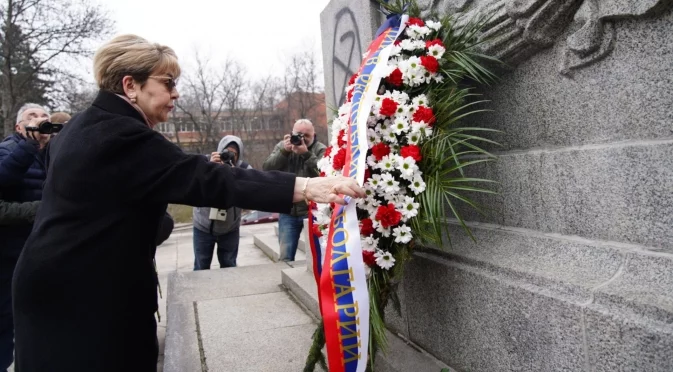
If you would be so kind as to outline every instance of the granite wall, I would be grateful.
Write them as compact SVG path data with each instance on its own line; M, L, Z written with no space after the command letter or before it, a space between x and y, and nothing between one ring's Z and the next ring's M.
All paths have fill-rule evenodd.
M452 246L420 249L408 267L401 291L402 317L389 310L389 326L458 371L673 371L673 4L667 0L438 0L421 2L424 12L455 13L460 21L481 15L492 16L483 36L492 36L483 49L509 64L496 85L482 88L493 112L473 119L474 124L502 130L505 134L495 137L503 146L495 149L499 162L471 170L473 175L497 180L499 195L477 197L492 210L486 217L465 211L478 241L475 245L457 226L451 226ZM367 0L332 0L321 15L327 98L332 107L341 104L343 88L381 21L375 3Z

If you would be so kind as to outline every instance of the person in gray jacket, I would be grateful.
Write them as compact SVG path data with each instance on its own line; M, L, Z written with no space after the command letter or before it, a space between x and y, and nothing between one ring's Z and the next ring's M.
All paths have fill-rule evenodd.
M193 211L193 242L195 259L194 264L194 271L210 269L213 257L215 244L217 244L217 256L221 268L236 267L236 262L240 236L239 231L241 220L241 209L234 207L224 210L202 207L195 207ZM253 169L250 165L241 160L243 156L243 143L239 137L230 135L222 138L218 145L217 152L213 152L210 157L211 162L221 163L225 166L233 166L242 168Z

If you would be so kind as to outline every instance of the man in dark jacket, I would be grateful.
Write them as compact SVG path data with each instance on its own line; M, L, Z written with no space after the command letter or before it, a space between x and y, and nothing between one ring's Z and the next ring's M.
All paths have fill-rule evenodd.
M25 222L11 225L0 225L0 239L3 243L0 249L0 371L7 369L13 361L14 338L11 291L12 276L20 253L32 229L36 209L35 202L41 200L43 183L46 176L43 150L51 137L25 129L38 126L40 122L50 119L46 109L36 104L25 104L19 111L17 116L16 133L6 138L0 145L0 193L6 206L31 217Z
M285 135L284 139L276 145L273 152L266 160L263 165L264 170L275 170L293 173L300 177L319 177L317 163L324 155L326 146L316 140L314 125L308 119L300 119L294 123L292 134L301 138L300 144L296 145L291 143L291 135ZM299 238L303 228L304 220L308 214L308 207L304 201L294 204L290 214L279 214L279 229L280 261L294 261Z
M210 270L215 244L217 244L217 256L221 268L236 267L236 262L240 237L241 208L233 207L225 210L205 207L196 207L193 212L193 242L195 258L194 265L194 270ZM213 152L210 157L210 161L226 165L219 155L225 150L233 157L228 165L248 169L253 169L250 165L242 160L243 154L243 144L240 137L229 135L222 138L218 145L217 152Z

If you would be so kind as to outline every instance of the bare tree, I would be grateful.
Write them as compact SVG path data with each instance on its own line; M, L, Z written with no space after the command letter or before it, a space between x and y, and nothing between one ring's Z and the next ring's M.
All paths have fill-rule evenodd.
M325 115L324 108L324 95L319 80L321 74L316 57L312 51L304 51L291 56L286 66L283 78L282 90L283 100L277 108L283 115L283 126L286 132L291 130L293 124L297 119L304 118L310 119L314 124L320 122L320 118ZM316 127L320 136L326 135L326 131L320 130L323 128Z
M279 79L271 76L267 76L258 80L251 84L249 96L247 105L249 114L246 123L246 137L247 141L246 145L248 149L246 159L253 167L260 169L264 161L271 152L276 143L282 138L285 133L282 123L282 118L275 109L278 104L282 95L282 85Z
M65 0L0 0L0 17L2 21L0 28L0 94L0 115L4 124L2 128L5 134L11 132L14 125L15 113L23 102L41 97L45 100L46 94L57 89L56 80L60 76L73 76L72 72L60 67L70 60L91 55L91 42L107 36L112 31L113 23L99 6L91 4L84 0L76 2Z
M198 141L193 144L193 150L200 153L208 153L216 147L222 133L226 119L228 105L231 105L232 97L239 94L239 78L236 74L240 72L240 67L236 61L229 59L224 62L221 69L211 68L209 59L202 57L197 51L195 59L196 68L193 73L185 75L185 84L181 89L183 93L181 99L175 102L182 114L182 118L174 118L174 125L180 126L186 124L191 128L187 131L198 135Z

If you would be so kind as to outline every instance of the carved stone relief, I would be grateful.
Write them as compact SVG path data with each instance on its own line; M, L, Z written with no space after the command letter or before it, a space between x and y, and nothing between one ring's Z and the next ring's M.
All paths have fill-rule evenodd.
M441 14L455 14L459 25L476 18L489 19L481 37L489 40L482 45L482 52L497 57L512 68L528 59L541 50L552 46L558 38L574 22L580 27L568 37L559 71L564 74L598 61L610 54L614 47L615 39L614 19L649 16L673 6L673 0L426 0L419 3L425 17L434 12Z

